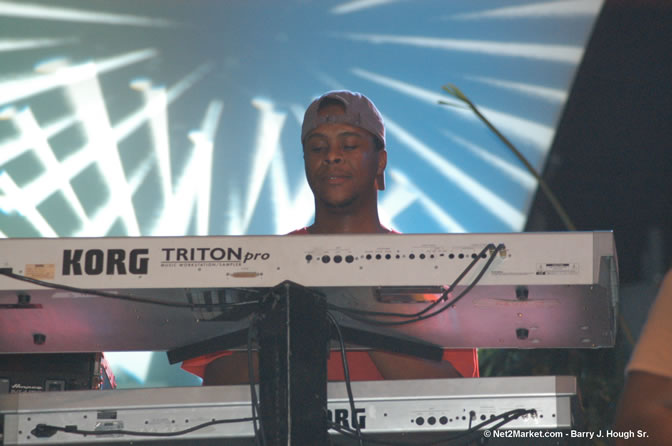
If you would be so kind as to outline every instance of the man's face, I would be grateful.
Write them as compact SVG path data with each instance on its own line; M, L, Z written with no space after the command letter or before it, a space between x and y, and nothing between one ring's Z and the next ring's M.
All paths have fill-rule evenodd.
M347 208L362 201L375 199L377 193L376 177L384 171L386 163L386 150L376 150L374 136L366 130L346 124L334 123L321 124L309 134L304 143L304 160L307 180L317 200L331 208ZM319 115L336 115L344 113L343 108L337 105L331 105L320 110Z

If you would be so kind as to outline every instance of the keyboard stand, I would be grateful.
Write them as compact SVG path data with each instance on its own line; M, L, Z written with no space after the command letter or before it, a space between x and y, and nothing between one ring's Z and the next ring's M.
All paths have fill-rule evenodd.
M260 409L262 431L268 446L329 445L327 418L327 360L331 338L338 341L337 332L331 329L327 315L327 298L320 293L290 281L285 281L269 290L262 298L252 326L259 347ZM438 346L379 328L371 329L354 325L350 322L338 321L345 342L375 349L405 354L425 359L440 361L444 351ZM249 326L234 332L168 351L169 362L173 364L192 357L247 345Z
M329 338L326 298L306 288L290 282L284 282L262 298L256 324L259 347L260 408L262 424L267 446L307 445L329 446L327 419L327 361Z

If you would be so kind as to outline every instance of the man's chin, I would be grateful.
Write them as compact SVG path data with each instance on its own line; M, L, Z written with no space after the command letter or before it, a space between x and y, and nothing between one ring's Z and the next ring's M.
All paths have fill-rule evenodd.
M340 200L332 200L324 199L320 201L328 208L334 211L346 211L352 207L356 200L356 197L351 197L351 198Z

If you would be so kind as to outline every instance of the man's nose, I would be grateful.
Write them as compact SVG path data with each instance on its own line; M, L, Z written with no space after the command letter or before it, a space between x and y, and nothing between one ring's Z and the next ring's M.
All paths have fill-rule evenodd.
M341 149L342 148L337 147L335 148L329 148L326 153L324 161L328 164L334 164L342 162L343 158L343 153Z

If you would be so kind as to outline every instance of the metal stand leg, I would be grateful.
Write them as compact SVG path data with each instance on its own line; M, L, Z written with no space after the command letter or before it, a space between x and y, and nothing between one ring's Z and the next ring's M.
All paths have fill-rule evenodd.
M327 359L330 333L326 311L326 299L297 284L286 282L274 288L262 301L257 327L259 344L260 408L267 446L312 446L329 445L327 418Z

